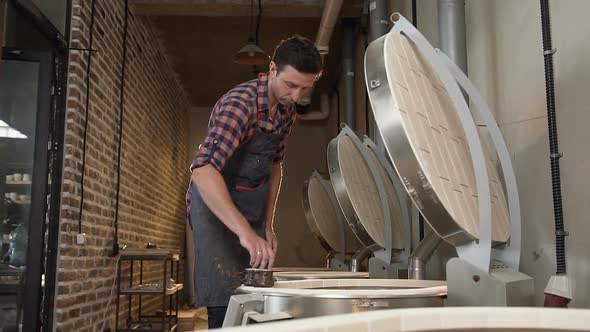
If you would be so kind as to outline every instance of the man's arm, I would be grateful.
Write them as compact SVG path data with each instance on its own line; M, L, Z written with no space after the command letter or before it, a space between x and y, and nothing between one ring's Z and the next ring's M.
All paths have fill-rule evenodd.
M255 268L266 268L270 262L274 262L275 254L270 243L258 236L245 218L237 208L233 202L227 188L224 178L216 168L209 164L193 169L192 180L195 183L204 202L211 211L234 233L240 238L240 244L250 253L250 265Z
M266 224L266 229L267 241L271 244L275 257L278 249L278 242L274 233L273 227L276 204L280 190L282 179L282 163L272 163L269 184L269 190L267 198L266 212L265 216ZM268 264L271 268L273 263L274 265L274 260Z

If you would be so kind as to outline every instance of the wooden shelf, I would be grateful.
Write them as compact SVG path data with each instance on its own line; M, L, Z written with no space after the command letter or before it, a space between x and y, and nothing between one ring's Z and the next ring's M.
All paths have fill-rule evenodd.
M121 295L159 295L163 293L162 288L138 287L134 287L130 289L122 289L120 292ZM166 289L166 295L172 295L183 289L183 284L176 284L174 287Z
M180 258L180 254L174 250L164 249L126 249L121 251L121 260L167 260L178 261Z

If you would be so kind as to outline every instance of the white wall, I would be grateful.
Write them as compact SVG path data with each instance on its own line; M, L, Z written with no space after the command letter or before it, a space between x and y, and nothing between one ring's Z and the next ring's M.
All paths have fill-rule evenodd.
M466 0L466 13L468 65L469 75L493 110L511 152L519 188L523 222L523 243L521 270L535 279L537 291L537 304L542 305L544 287L549 277L555 273L554 231L546 116L544 71L539 0ZM562 186L566 228L571 234L566 239L568 272L575 284L575 295L570 307L590 307L590 259L590 242L586 237L590 230L586 212L587 200L590 195L590 157L586 143L590 138L586 125L590 120L590 94L588 90L590 83L590 23L586 14L590 9L590 1L579 0L550 1L553 45L558 50L554 57L558 129L560 149L564 154L561 163ZM434 46L438 45L436 0L419 0L418 5L418 27Z

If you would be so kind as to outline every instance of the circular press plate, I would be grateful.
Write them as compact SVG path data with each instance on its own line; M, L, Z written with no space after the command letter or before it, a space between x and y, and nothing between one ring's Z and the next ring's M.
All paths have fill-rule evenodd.
M344 299L347 298L396 298L419 297L439 297L447 295L447 285L446 281L424 280L392 279L313 279L307 280L279 281L275 282L273 287L265 287L240 286L237 290L238 293L259 293L267 295L297 296L330 298L331 297Z
M365 246L377 245L383 248L394 249L404 249L401 226L402 218L400 206L392 184L385 171L373 153L366 147L362 143L351 129L344 126L340 134L328 144L328 166L330 170L330 176L338 201L346 219L357 236Z
M479 211L476 182L472 159L461 122L450 95L428 61L406 35L402 34L394 28L391 32L370 44L365 55L365 67L368 93L378 129L391 160L405 187L416 206L441 237L452 244L461 245L479 238ZM490 187L492 214L492 241L507 242L510 230L506 199L497 170L492 164L490 154L485 148Z
M304 183L302 200L305 214L309 227L319 240L323 247L329 251L335 251L341 253L350 253L358 251L362 245L352 231L347 223L337 202L331 183L325 179L315 170L308 180Z
M296 280L319 279L364 279L369 278L369 273L367 272L334 271L285 271L283 272L277 272L273 273L273 277L278 281L287 280Z

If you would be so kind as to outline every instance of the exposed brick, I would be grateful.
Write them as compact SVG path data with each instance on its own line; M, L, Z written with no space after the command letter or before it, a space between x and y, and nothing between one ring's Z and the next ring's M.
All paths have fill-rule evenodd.
M110 257L113 240L116 201L119 107L119 86L121 81L123 1L106 0L96 2L93 48L98 50L93 56L90 77L91 84L89 101L84 182L84 208L82 212L82 231L87 234L84 246L75 245L78 229L81 186L84 125L86 118L86 66L88 62L88 52L70 51L68 74L68 89L60 229L60 245L56 301L56 331L94 331L100 329L116 273L116 258ZM189 99L177 79L149 19L140 16L130 15L128 25L128 59L126 71L123 134L121 165L119 220L119 240L131 247L144 247L148 241L179 250L183 247L185 223L184 193L188 183L187 164L191 161L187 152ZM71 47L89 48L90 1L72 0ZM161 276L161 265L144 266L144 282L157 282ZM146 298L143 311L154 310L161 302L157 299ZM113 296L109 306L110 321L114 319L115 300ZM121 313L127 313L126 300L121 305ZM135 314L138 309L136 300L130 310ZM137 275L133 283L140 282ZM133 267L138 272L139 263ZM128 266L124 266L122 271L128 271Z

